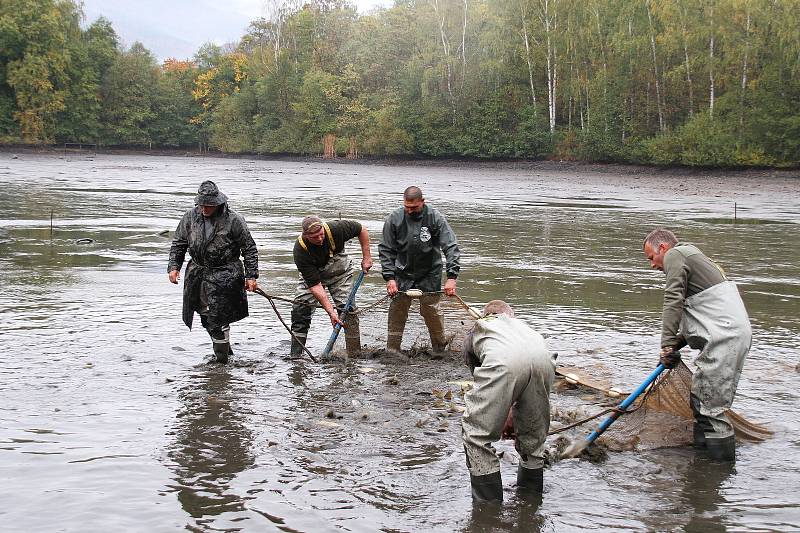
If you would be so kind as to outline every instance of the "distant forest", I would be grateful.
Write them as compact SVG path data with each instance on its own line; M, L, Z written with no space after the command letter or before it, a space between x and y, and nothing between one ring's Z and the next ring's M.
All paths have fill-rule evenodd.
M626 162L661 165L786 167L800 165L800 0L396 0L395 6L362 16L345 0L264 1L268 17L254 20L240 42L224 47L204 45L190 61L170 59L160 64L140 42L124 49L108 19L86 22L78 0L1 0L0 5L0 143L58 144L68 142L96 143L100 145L209 148L228 153L375 156L511 158Z

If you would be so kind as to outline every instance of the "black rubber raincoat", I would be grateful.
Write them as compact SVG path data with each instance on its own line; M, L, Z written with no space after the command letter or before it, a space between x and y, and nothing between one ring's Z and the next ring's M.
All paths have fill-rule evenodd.
M187 249L191 257L184 276L183 307L183 321L191 330L194 313L202 310L201 293L205 295L208 308L205 314L210 330L248 317L248 306L244 283L245 279L258 279L258 255L256 245L242 216L222 204L211 218L214 224L213 232L207 240L204 230L204 218L199 207L188 210L179 223L171 246L168 271L181 269ZM240 256L245 260L243 266Z

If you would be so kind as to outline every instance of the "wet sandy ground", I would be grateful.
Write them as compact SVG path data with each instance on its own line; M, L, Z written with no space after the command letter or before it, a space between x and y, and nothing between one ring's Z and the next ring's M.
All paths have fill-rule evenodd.
M0 153L0 282L0 380L0 520L4 531L467 531L682 530L705 531L792 531L800 528L797 404L800 355L800 264L793 251L800 234L800 181L790 177L704 176L638 172L632 175L549 168L386 166L135 156L69 157ZM458 358L364 359L320 365L287 360L287 336L263 298L250 297L251 317L233 326L236 355L228 368L205 364L211 349L203 330L187 331L180 321L180 290L167 282L165 273L169 236L201 180L214 178L249 222L260 251L263 286L268 293L290 296L296 278L289 253L301 217L309 212L363 220L377 242L383 216L400 204L401 191L412 182L422 186L430 202L448 216L463 246L462 298L476 305L501 296L547 336L561 363L587 368L625 389L637 383L654 365L658 339L662 274L648 270L639 246L645 232L664 224L714 257L741 287L756 333L734 408L777 432L767 443L739 445L736 467L726 470L683 448L610 454L606 462L563 461L546 470L542 502L520 502L514 492L515 453L511 442L500 443L507 500L499 513L473 512L460 438L460 385L470 375ZM555 406L595 408L584 394L562 390L552 395ZM361 302L375 301L384 289L377 272L369 276L360 294ZM327 338L326 320L316 317L310 344L317 354ZM795 224L725 224L736 202L738 217ZM382 332L365 332L365 339L377 344Z

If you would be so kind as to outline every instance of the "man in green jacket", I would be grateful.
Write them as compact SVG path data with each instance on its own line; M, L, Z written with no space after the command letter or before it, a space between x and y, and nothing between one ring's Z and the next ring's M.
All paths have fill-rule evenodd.
M745 358L750 349L752 336L749 318L735 283L728 280L722 270L695 246L679 242L671 230L657 229L648 234L643 243L644 252L652 267L663 271L666 276L663 309L660 359L669 369L680 361L680 349L686 345L702 351L694 361L697 369L693 376L690 399L695 418L694 433L694 447L707 449L712 460L735 461L735 441L733 427L725 412L731 407Z
M446 256L446 280L443 293L448 296L456 295L456 282L460 269L460 252L456 237L443 215L427 204L419 187L411 186L404 191L404 205L388 215L384 222L382 240L379 246L379 255L388 294L393 297L389 307L387 349L394 351L400 350L404 330L412 300L405 292L415 288L425 293L420 298L420 310L430 334L431 346L434 352L441 352L447 347L447 340L445 336L443 315L439 307L441 297L442 253Z
M347 314L346 323L340 321L339 314L345 307L352 286L353 270L351 262L345 252L345 243L349 240L357 237L361 246L362 256L361 268L366 274L373 265L369 244L369 236L365 227L355 220L339 220L326 223L317 216L311 215L305 217L302 222L302 233L294 244L293 257L300 275L292 311L292 331L297 340L293 337L290 355L293 357L300 356L306 341L315 306L318 302L328 314L332 325L341 324L345 327L346 350L349 356L356 356L360 351L360 335L358 315L354 313ZM324 290L327 289L334 301L338 310L334 308Z

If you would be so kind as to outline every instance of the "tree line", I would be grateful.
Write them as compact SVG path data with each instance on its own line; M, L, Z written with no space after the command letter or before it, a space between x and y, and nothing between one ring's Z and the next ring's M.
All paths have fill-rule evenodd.
M789 0L396 0L394 7L362 15L345 0L265 0L265 17L254 20L239 42L228 46L203 45L190 61L168 60L160 64L139 42L123 49L111 23L102 18L85 25L80 3L73 0L4 0L0 6L0 143L94 142L105 145L201 146L231 153L343 155L552 159L716 166L795 166L800 164L800 1Z

